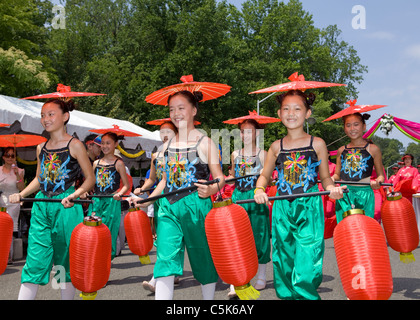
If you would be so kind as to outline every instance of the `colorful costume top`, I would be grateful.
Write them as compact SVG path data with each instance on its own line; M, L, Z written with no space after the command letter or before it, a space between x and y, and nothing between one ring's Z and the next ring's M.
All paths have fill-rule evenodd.
M369 142L363 147L348 148L346 145L341 155L341 164L340 179L343 181L359 181L363 179L371 176L374 166L374 160L372 156L367 149Z
M122 160L118 157L113 164L104 164L106 165L100 164L101 160L99 160L96 166L95 171L95 176L96 180L94 188L94 194L99 195L107 195L115 193L120 187L120 183L121 179L120 175L116 169L116 164L118 160Z
M234 167L235 177L239 177L247 175L251 175L254 174L255 176L245 178L241 179L235 181L235 187L240 191L247 191L252 189L256 187L256 182L261 171L263 164L261 163L259 155L261 151L261 148L257 155L251 156L247 156L241 155L241 150L239 150L239 154L234 160Z
M164 192L166 193L189 187L194 186L194 183L201 179L208 180L210 176L210 171L208 164L204 163L200 160L197 148L201 141L206 136L202 136L194 147L182 148L171 148L170 145L172 140L168 143L168 147L164 153L166 167L165 168L167 179ZM171 204L189 194L189 192L182 192L182 193L166 197Z
M161 182L163 175L164 170L165 172L165 159L162 155L161 157L157 156L156 157L153 161L155 167L156 173L156 179L155 184L159 183L160 180Z
M46 146L48 144L49 140L43 146L39 155L40 170L40 174L38 178L41 192L48 197L51 197L62 193L75 183L75 181L80 174L81 169L77 160L71 156L69 146L73 138L69 140L69 141L66 147L55 149L47 149Z
M276 169L278 173L277 191L279 195L288 195L300 193L304 193L312 187L317 184L317 180L319 168L321 161L319 161L316 152L313 147L313 136L311 136L310 145L307 147L299 148L288 150L283 149L283 139L280 140L280 151L276 161Z

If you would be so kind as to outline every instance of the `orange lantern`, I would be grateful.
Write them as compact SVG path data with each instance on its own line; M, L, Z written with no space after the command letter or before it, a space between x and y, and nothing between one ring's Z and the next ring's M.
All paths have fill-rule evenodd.
M145 211L133 208L130 208L127 214L124 219L124 226L128 245L131 252L139 256L139 259L142 264L150 264L150 258L148 254L151 250L153 246L153 238L151 226L149 219Z
M419 232L414 209L410 201L399 192L395 192L386 198L388 199L383 204L381 210L382 222L384 227L386 238L390 247L394 250L400 253L400 260L405 263L409 263L415 261L412 251L416 249L419 243Z
M391 296L393 289L393 284L390 261L385 237L381 226L372 218L365 216L365 212L360 209L351 209L343 214L343 220L336 227L333 236L337 262L340 276L344 291L347 296L350 300L387 300Z
M10 250L13 238L13 221L10 215L6 211L6 207L0 207L0 276L4 272L7 266Z
M111 235L110 231L106 225L102 223L102 219L93 215L84 218L84 221L75 227L71 235L69 252L70 256L70 274L73 285L82 292L80 296L85 300L95 300L97 291L105 286L109 278L111 266L111 249L112 245Z
M251 224L247 213L244 208L236 204L233 204L231 199L223 199L225 200L213 203L213 208L207 215L205 221L205 230L209 247L215 267L219 275L224 282L234 285L236 293L241 300L257 299L260 295L258 291L249 283L256 274L258 269L258 258Z

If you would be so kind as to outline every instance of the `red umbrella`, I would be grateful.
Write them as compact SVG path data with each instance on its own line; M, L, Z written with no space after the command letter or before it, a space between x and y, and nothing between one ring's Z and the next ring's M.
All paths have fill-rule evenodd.
M19 147L23 147L34 146L46 141L48 140L44 137L36 135L22 134L12 134L10 135L0 135L0 147L12 147L16 148Z
M11 125L9 124L0 123L0 127L4 127L9 126Z
M356 105L357 100L352 100L345 103L349 105L347 108L342 110L328 118L324 120L323 121L323 122L341 118L344 116L356 113L363 113L367 112L384 107L386 107L386 105Z
M62 84L58 84L57 87L57 92L45 94L42 94L34 96L22 98L23 99L37 99L58 98L68 98L86 96L90 96L107 95L105 94L96 93L82 92L72 92L70 86L66 86Z
M179 79L183 82L181 83L172 85L156 91L147 96L145 101L149 103L167 106L167 101L169 96L177 92L186 90L192 92L198 91L202 92L203 96L202 102L209 100L215 99L219 97L224 95L230 91L231 87L225 84L216 83L208 82L201 82L193 81L193 75L186 75L188 76L183 76Z
M223 123L232 124L238 124L250 119L254 120L258 123L261 124L265 124L277 122L281 122L281 120L282 119L265 116L258 115L256 111L255 110L253 111L249 111L249 115L224 121L223 122Z
M104 134L108 132L112 132L117 134L117 135L129 137L137 137L142 135L136 133L121 129L120 129L118 125L113 125L113 128L101 129L93 129L88 131L100 134Z
M293 90L301 90L303 91L307 89L311 89L324 87L341 86L345 86L345 84L340 84L323 82L313 81L305 81L304 75L298 75L298 72L295 72L288 78L291 82L280 84L270 87L251 92L250 94L255 93L262 93L283 92Z
M146 123L150 125L159 125L159 126L165 123L170 123L171 121L171 119L169 118L166 118L162 119L158 119L147 122ZM194 121L194 125L199 125L202 124L198 121Z

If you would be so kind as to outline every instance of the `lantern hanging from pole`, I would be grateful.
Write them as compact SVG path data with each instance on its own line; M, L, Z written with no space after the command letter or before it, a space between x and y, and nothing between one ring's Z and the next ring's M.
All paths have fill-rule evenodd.
M150 258L148 254L153 247L153 236L150 222L146 212L134 208L130 208L124 219L124 226L128 245L131 252L139 256L139 259L142 264L150 264Z
M390 261L384 233L377 221L365 215L364 211L360 209L351 209L343 214L343 219L336 227L333 236L337 262L340 276L344 291L347 297L351 300L386 300L390 298L393 290L393 284Z
M95 300L97 291L105 286L109 278L111 266L111 253L112 243L110 231L106 225L102 223L102 218L96 217L93 212L92 216L85 217L83 222L76 226L73 231L71 236L69 253L70 255L70 274L73 285L82 292L80 296L85 300Z
M205 230L209 247L216 270L223 281L233 285L238 296L242 300L258 299L260 293L249 283L256 274L258 269L258 258L251 224L247 213L244 208L236 204L233 204L231 199L224 199L224 200L213 203L213 208L207 215L205 221Z
M0 207L0 276L4 272L7 267L8 260L13 238L13 220L10 215L6 211L6 207Z
M388 196L386 201L383 204L381 210L382 222L384 227L386 238L390 247L394 250L400 253L400 260L404 263L410 263L415 261L412 251L416 249L419 243L419 233L414 208L408 199L402 196L401 192L393 192Z

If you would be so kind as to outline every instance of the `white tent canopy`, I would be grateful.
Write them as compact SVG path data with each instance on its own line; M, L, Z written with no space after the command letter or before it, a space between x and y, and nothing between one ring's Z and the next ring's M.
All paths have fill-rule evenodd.
M128 137L123 141L124 149L143 150L147 152L151 152L162 143L160 138L159 131L152 132L136 125L128 121L115 119L79 111L75 110L70 113L70 119L67 125L67 132L82 141L87 135L91 134L90 129L97 129L112 128L113 125L118 125L120 128L140 134L140 137ZM44 130L40 122L41 108L44 103L30 100L24 100L4 95L0 95L0 123L12 124L19 120L22 131L38 134L42 134Z

